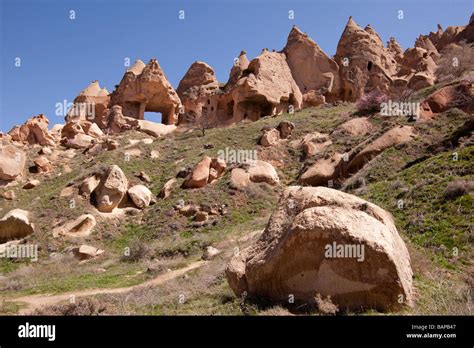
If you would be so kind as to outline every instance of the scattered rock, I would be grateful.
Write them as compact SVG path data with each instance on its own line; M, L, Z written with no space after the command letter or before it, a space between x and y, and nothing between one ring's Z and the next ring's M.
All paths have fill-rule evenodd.
M271 185L275 185L279 183L279 178L277 173L274 167L270 163L260 160L256 160L253 164L249 166L248 172L250 181L257 183L264 182Z
M34 159L34 163L36 167L37 173L48 173L54 171L54 169L52 164L45 156L41 156Z
M32 189L40 185L40 181L36 179L30 179L24 184L23 189Z
M89 214L85 214L80 216L72 222L66 224L53 230L53 236L56 237L60 236L77 237L85 237L89 236L92 232L96 224L96 220L93 215Z
M176 178L172 178L166 182L160 192L159 197L165 199L169 197L177 181Z
M8 200L12 200L16 199L16 196L13 190L8 190L3 192L2 192L0 196L5 199Z
M73 252L76 257L81 261L91 259L96 257L104 253L105 251L92 246L86 245L81 245L80 247L76 248L73 249Z
M141 209L143 209L148 206L149 206L152 199L153 194L152 193L146 186L142 185L135 185L128 189L128 194L131 199L136 206Z
M216 256L221 253L221 250L218 249L211 246L208 246L204 252L202 258L202 259L207 261L212 259Z

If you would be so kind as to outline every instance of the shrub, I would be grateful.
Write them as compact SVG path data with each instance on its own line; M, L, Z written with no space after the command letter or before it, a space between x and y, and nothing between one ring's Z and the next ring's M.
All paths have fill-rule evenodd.
M388 99L387 95L379 91L373 91L367 94L366 94L359 99L356 104L358 112L361 114L366 114L378 112L381 110L381 104L387 101Z
M457 181L450 182L447 187L444 193L444 196L446 200L455 200L456 198L466 194L469 192L471 184L469 182L462 180L455 180Z

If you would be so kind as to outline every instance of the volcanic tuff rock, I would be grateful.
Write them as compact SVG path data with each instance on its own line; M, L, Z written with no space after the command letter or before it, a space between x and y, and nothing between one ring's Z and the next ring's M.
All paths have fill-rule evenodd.
M291 31L288 37L287 43L283 51L286 55L287 62L293 77L304 97L311 91L319 92L320 94L325 96L328 101L337 99L339 91L339 68L337 63L326 55L322 49L307 35L294 26Z
M145 66L142 61L137 61L133 67L126 72L120 83L111 95L110 105L118 105L122 106L124 115L135 119L144 120L144 112L150 111L153 112L160 112L162 115L162 122L167 125L172 124L176 124L178 120L178 115L181 105L180 99L170 83L168 81L156 59L151 59L149 63Z
M349 194L323 187L305 187L291 186L286 189L259 240L232 258L226 269L226 276L230 286L239 297L244 291L249 295L276 301L287 301L291 294L298 303L312 301L317 294L331 297L332 302L342 309L356 310L364 308L373 308L381 310L391 310L399 308L405 304L411 305L413 300L412 277L409 254L403 241L398 234L391 215L376 205ZM341 246L345 252L342 256L331 252L336 246Z
M21 177L24 171L25 166L26 162L26 156L24 152L18 148L12 145L6 145L4 146L0 146L0 180L4 180L11 181Z
M29 221L30 214L29 212L21 209L13 209L3 216L0 220L0 244L11 240L18 239L22 238L31 234L34 232L34 225Z
M88 120L97 123L102 128L104 128L103 123L104 112L108 107L110 100L109 92L105 88L101 88L98 81L96 80L79 93L79 95L74 99L73 106L65 118L66 122L81 120Z
M111 165L106 171L94 191L97 208L100 212L110 212L119 205L126 193L128 188L128 180L121 169L115 165Z
M11 129L8 134L12 137L12 140L23 143L32 145L33 144L39 144L45 146L55 146L55 141L53 137L48 130L49 121L44 114L40 114L36 116L29 119L24 124L20 126L16 126Z

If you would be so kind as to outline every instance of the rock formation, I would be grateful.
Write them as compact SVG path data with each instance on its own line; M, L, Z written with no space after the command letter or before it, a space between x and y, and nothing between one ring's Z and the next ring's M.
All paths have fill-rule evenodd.
M102 177L98 185L93 192L97 206L97 209L101 212L110 212L119 205L127 192L128 186L128 180L120 168L115 165L111 165L106 171Z
M104 112L108 107L110 100L109 92L105 88L101 88L98 81L96 80L79 93L79 95L74 99L73 106L69 111L65 119L68 122L80 120L85 120L97 123L103 129L103 122Z
M233 257L226 269L226 275L230 286L239 297L245 291L248 295L269 300L286 302L291 294L297 302L313 301L315 296L319 294L324 297L330 296L333 303L343 310L359 310L365 308L371 308L381 310L395 310L404 305L411 305L413 300L412 277L409 254L403 241L398 233L391 215L376 205L352 195L323 187L314 188L291 186L286 189L259 240Z
M389 91L392 82L392 78L397 71L397 63L390 50L384 47L383 43L378 35L369 24L364 30L356 24L351 16L338 43L335 59L340 68L341 92L341 96L343 100L354 101L364 94L374 89L387 92Z
M294 26L290 32L286 45L283 51L286 55L287 62L293 77L303 95L304 100L310 101L315 99L307 97L311 93L325 97L320 99L324 104L324 100L333 101L338 98L339 90L339 66L333 59L329 58L319 46L307 35ZM306 102L304 106L314 106L319 104Z
M177 123L181 104L179 97L167 79L158 63L157 59L151 59L149 63L145 66L142 61L137 61L133 67L126 72L120 83L112 93L110 104L111 106L118 105L122 106L123 112L125 116L140 120L144 120L144 113L148 111L153 112L160 112L162 115L162 123L169 125Z
M55 141L53 137L48 130L49 121L43 113L38 115L27 120L23 125L13 127L8 133L13 141L15 141L30 145L37 144L44 146L55 146Z

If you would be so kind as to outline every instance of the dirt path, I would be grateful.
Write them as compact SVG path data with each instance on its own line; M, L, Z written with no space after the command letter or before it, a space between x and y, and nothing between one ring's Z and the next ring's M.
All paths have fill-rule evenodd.
M19 310L18 315L27 315L31 313L35 310L43 306L46 306L69 300L73 295L76 299L80 297L91 296L102 294L117 294L124 293L143 288L159 285L165 282L183 275L189 271L202 267L202 266L208 262L200 260L192 263L186 267L162 274L148 281L133 286L118 288L86 289L88 290L75 291L67 292L55 295L44 295L44 294L5 299L5 301L14 302L20 302L26 304L26 306Z
M210 261L199 260L188 265L188 266L159 275L151 280L132 286L119 288L107 288L82 290L66 292L54 295L42 294L25 296L14 298L4 298L4 301L11 302L19 302L27 305L19 310L18 315L27 315L39 308L70 300L73 295L76 299L81 297L92 296L102 294L120 294L143 288L159 285L183 275L190 271L201 267ZM249 240L261 234L263 230L256 230L245 234L239 238L235 239L234 238L226 239L215 245L224 250L228 250L233 246L240 243L244 243Z

